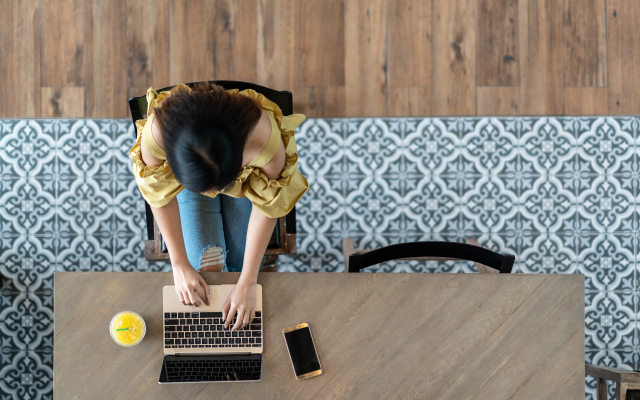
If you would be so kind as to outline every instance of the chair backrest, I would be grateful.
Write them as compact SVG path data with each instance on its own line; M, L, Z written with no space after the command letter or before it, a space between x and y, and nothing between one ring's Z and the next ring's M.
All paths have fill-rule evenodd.
M501 273L511 273L515 257L509 254L501 254L478 246L454 242L442 242L435 241L431 242L418 242L395 244L361 254L350 254L349 259L348 272L358 272L362 269L379 263L403 258L416 257L441 257L472 261L480 263L497 270Z
M271 101L278 105L285 116L293 114L293 104L292 93L289 91L279 91L252 83L236 81L222 80L218 81L208 81L221 86L225 89L238 89L241 91L247 89L252 89L261 94ZM129 105L134 127L134 135L138 135L135 129L135 121L142 119L147 110L148 106L146 95L135 97L129 99ZM286 234L295 234L296 230L295 205L286 217ZM145 201L148 239L153 240L154 236L153 215L149 206ZM158 93L169 90L175 86L168 87L157 90ZM185 84L191 88L196 82Z

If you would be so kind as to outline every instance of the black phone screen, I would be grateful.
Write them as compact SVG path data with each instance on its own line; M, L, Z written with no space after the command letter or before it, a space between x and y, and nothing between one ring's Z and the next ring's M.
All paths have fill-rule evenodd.
M309 327L306 327L285 333L285 338L294 369L297 376L303 375L320 369L320 364L315 349Z

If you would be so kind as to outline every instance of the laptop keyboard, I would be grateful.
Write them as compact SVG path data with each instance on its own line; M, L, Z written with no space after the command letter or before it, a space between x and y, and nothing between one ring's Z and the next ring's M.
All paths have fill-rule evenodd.
M167 373L167 380L170 382L213 381L242 380L260 380L261 361L255 359L222 359L218 358L215 360L185 360L177 361L165 360L165 365Z
M262 347L262 332L261 311L255 311L255 317L248 326L231 333L231 328L236 322L236 317L225 330L221 312L166 313L164 313L164 322L165 348L209 348L232 347Z

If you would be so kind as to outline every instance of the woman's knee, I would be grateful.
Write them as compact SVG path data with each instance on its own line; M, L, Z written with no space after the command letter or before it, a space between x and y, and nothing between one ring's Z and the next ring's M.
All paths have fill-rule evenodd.
M203 250L200 260L200 267L199 271L206 272L220 272L224 268L225 260L225 253L223 248L216 245L212 245Z

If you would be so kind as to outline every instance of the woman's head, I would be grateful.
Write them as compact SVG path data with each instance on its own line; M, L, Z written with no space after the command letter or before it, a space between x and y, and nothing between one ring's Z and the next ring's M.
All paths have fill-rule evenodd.
M168 162L179 182L187 189L198 192L221 189L228 185L236 178L242 167L243 150L248 136L261 117L262 111L257 102L250 97L226 92L222 87L205 82L193 85L191 93L186 89L179 89L163 100L161 106L155 109L155 118L161 131Z

